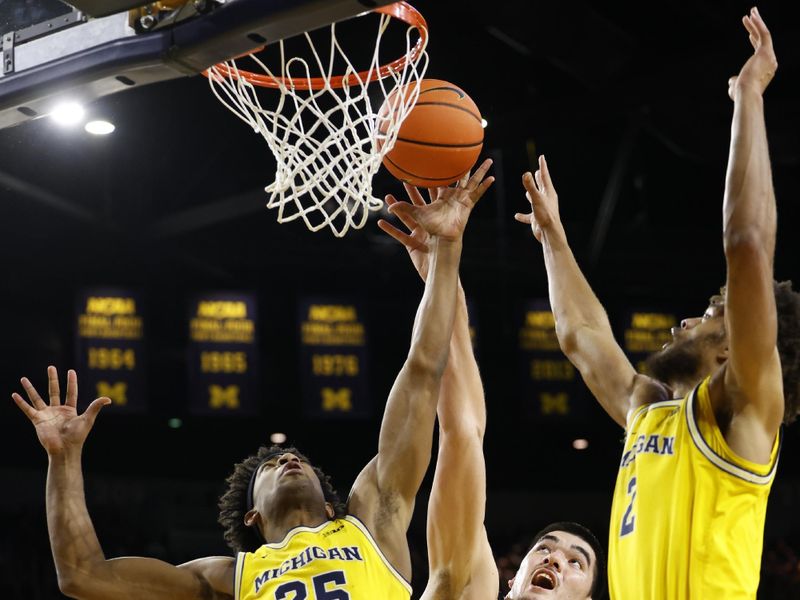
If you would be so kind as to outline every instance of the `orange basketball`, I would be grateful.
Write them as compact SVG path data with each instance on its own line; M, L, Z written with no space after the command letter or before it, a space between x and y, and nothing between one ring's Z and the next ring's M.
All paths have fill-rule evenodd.
M383 159L384 166L398 179L416 186L428 188L449 185L464 176L476 163L483 145L483 129L480 111L470 97L458 86L442 80L425 79L420 82L420 93L417 103L401 125L396 143ZM394 90L387 98L378 114L378 124L381 134L386 133L381 125L393 106L398 90ZM403 88L403 93L408 93L407 88Z

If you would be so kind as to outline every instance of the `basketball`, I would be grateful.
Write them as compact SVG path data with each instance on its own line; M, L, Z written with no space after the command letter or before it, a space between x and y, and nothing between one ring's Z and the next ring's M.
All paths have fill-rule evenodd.
M469 172L478 159L483 143L483 130L481 113L471 98L459 87L446 81L433 79L425 79L420 82L420 93L416 104L400 127L396 143L383 159L384 166L398 179L418 187L430 188L450 185ZM379 131L385 135L385 123L392 107L396 105L399 90L395 90L387 97L378 114ZM405 94L411 89L407 86L399 89Z

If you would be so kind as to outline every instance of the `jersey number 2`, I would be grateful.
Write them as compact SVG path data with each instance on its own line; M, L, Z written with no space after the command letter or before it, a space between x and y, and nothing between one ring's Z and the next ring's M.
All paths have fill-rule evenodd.
M312 578L315 600L350 600L350 595L345 589L328 589L328 584L335 586L342 586L346 584L346 579L343 571L334 571L318 575ZM275 600L306 600L308 597L308 590L307 585L304 581L295 580L283 584L276 589L275 594Z
M629 504L624 514L620 532L620 537L623 537L633 532L635 525L635 516L633 513L633 507L636 496L636 477L632 477L628 485L627 494L631 496Z

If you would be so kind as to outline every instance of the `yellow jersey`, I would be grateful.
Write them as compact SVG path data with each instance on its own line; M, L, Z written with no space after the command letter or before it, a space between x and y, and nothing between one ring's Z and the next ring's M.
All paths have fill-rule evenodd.
M758 586L767 500L777 464L781 434L777 435L768 465L757 464L737 456L728 446L717 424L709 396L707 379L685 398L646 405L628 415L626 439L614 495L609 536L608 582L611 600L710 600L755 599Z
M290 530L281 542L265 544L252 553L240 552L236 558L234 600L356 600L361 599L410 600L411 587L386 559L364 524L352 515L341 519L333 520L316 527L298 527Z

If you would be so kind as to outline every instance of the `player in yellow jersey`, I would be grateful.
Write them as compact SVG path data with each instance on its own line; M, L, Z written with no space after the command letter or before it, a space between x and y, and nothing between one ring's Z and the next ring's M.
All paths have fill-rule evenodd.
M713 297L703 317L684 320L669 344L649 361L651 377L636 373L615 340L605 312L580 271L570 249L558 213L558 200L543 156L535 178L528 173L522 179L534 212L516 218L532 226L534 236L542 245L560 346L606 411L626 430L609 529L609 589L613 600L719 600L755 598L758 585L766 504L778 457L781 423L794 421L799 411L800 300L787 283L773 283L773 258L776 228L776 213L763 112L763 94L777 67L770 35L756 8L743 20L755 52L728 85L734 104L732 137L723 208L723 237L728 279L721 295Z
M416 495L428 465L441 378L446 365L455 314L462 235L471 210L494 180L486 175L492 161L485 161L474 174L454 188L440 189L436 201L423 207L400 203L389 208L394 214L415 219L432 236L430 272L415 323L411 348L389 396L380 433L378 454L357 477L344 511L331 494L325 476L296 453L263 449L237 466L221 503L221 520L227 525L226 538L238 553L237 557L209 557L176 567L150 558L105 559L84 500L80 459L83 445L101 407L111 401L105 398L95 400L81 416L77 415L77 379L74 371L68 372L66 402L62 405L56 368L48 368L50 404L45 403L27 379L21 380L31 404L15 393L14 401L33 423L49 458L46 504L50 539L62 592L78 599L181 600L215 599L236 600L409 600L411 569L406 535Z
M486 472L482 446L486 423L486 410L482 382L472 347L466 300L463 288L459 285L458 302L448 362L444 372L437 411L439 423L439 448L427 517L427 540L429 567L429 579L421 600L484 600L497 598L498 593L498 573L484 526L486 495ZM556 600L602 598L605 574L604 554L595 536L587 529L575 523L562 522L551 524L538 533L514 580L507 600L533 600L546 597ZM418 273L425 280L428 272L429 236L412 217L404 216L401 221L408 229L407 233L383 220L377 224L387 233L404 245ZM426 203L416 188L406 185L406 191L412 204L422 206ZM386 199L390 206L398 201L392 196ZM434 190L430 200L437 198Z

